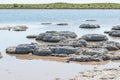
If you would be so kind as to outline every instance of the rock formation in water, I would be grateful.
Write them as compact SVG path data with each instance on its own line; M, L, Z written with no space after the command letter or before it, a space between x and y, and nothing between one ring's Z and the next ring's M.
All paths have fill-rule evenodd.
M99 27L101 26L97 25L86 24L82 24L78 27L81 28L101 28Z

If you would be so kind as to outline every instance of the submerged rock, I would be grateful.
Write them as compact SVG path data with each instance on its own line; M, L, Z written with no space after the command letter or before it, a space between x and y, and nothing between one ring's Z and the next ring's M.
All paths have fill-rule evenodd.
M92 19L88 19L85 21L97 21L93 19Z
M26 38L36 38L38 36L36 35L30 35L26 36Z
M49 25L53 23L45 22L40 24L43 25Z
M97 25L86 24L82 24L78 27L81 28L101 28L99 27L101 26Z
M57 25L63 26L68 25L68 23L58 23Z
M108 40L107 36L106 35L98 34L86 34L81 37L81 38L87 41L104 41Z
M111 32L109 31L104 31L104 33L109 34Z
M45 33L40 33L36 38L36 40L41 40L49 42L59 42L61 40L69 38L76 38L77 36L74 32L66 31L59 31L61 32L53 31L48 31Z

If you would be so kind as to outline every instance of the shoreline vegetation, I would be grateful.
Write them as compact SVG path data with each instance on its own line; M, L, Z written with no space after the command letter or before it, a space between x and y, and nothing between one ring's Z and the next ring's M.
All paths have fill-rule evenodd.
M60 3L56 3L42 4L0 4L0 9L120 9L120 4L116 3L97 3L83 4L78 4L66 3L58 2Z

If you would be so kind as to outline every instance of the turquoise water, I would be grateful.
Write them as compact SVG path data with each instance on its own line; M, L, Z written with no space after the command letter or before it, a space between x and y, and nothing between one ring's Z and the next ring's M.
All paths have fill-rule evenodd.
M24 25L28 26L29 28L28 30L24 32L4 31L0 31L0 52L2 53L3 57L4 58L0 59L0 76L2 80L34 80L32 79L39 80L54 80L54 78L61 78L66 80L73 77L73 76L77 75L80 71L88 69L92 69L95 67L102 68L111 67L115 67L119 65L120 65L120 63L118 62L107 62L104 64L99 65L85 64L71 63L59 62L55 60L51 61L42 59L34 58L35 57L29 59L29 57L25 58L22 58L18 55L12 55L12 56L5 53L5 49L10 46L15 46L19 44L26 43L37 42L33 39L27 39L26 36L32 34L38 34L49 30L64 31L71 31L75 32L78 36L78 38L84 34L93 33L104 34L104 31L109 30L110 30L112 26L116 25L120 25L120 10L39 10L35 9L37 10L0 10L0 26L5 26ZM80 24L84 24L82 23L98 24L102 27L99 29L80 29L79 26ZM62 23L60 22L65 22L69 24L68 26L59 26L55 24L60 23ZM109 40L120 42L120 39L118 38L113 38L108 36L109 38ZM53 24L49 25L41 25L42 22L50 22ZM88 19L94 19L97 21L89 22L85 21Z

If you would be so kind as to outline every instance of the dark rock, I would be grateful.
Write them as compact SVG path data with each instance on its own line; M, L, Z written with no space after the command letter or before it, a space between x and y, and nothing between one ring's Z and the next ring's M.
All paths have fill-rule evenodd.
M8 47L6 50L7 53L11 53L20 54L26 54L33 53L33 51L37 44L36 43L32 43L30 44L21 44L15 47Z
M120 25L116 25L118 26L114 26L113 25L112 30L120 30Z
M35 47L35 45L29 44L21 44L17 46L15 50L15 53L18 54L25 54L32 53Z
M120 37L120 31L110 31L109 34L111 36L116 37Z
M49 47L43 45L39 45L41 46L36 47L33 52L34 55L45 56L51 55L52 53L51 49L49 49Z
M68 25L68 23L58 23L57 25L63 26Z
M104 33L109 34L111 32L109 31L104 31Z
M80 28L101 28L99 27L101 26L97 25L85 24L83 24L78 27Z
M87 35L83 35L81 38L87 41L104 41L108 40L107 36L100 34L85 34Z

